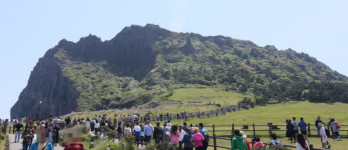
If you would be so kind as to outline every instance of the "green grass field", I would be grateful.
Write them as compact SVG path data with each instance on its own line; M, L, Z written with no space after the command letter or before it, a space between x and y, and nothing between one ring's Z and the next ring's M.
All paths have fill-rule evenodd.
M235 129L241 129L243 124L267 125L267 123L273 123L283 130L285 129L285 120L294 117L299 118L303 116L306 122L312 124L313 129L312 134L316 134L314 123L317 116L320 116L324 122L329 122L328 117L334 117L341 125L348 124L348 104L342 103L327 104L325 103L311 103L307 101L302 101L298 102L277 104L271 104L263 106L257 106L254 108L247 110L243 110L236 112L228 113L222 116L212 118L194 119L188 120L187 123L195 125L202 121L206 126L219 125L228 125L223 127L217 127L217 130L222 130L215 135L231 135L232 124L235 124ZM239 93L231 92L219 91L209 88L204 89L188 88L184 89L178 89L174 90L173 95L168 98L168 100L160 101L161 106L155 109L147 109L145 105L139 106L139 110L129 110L125 109L121 110L112 110L96 112L86 112L73 115L72 117L92 117L95 115L109 114L107 115L112 118L115 113L119 114L130 114L134 113L145 114L150 112L156 114L169 112L173 113L185 111L190 112L195 112L220 108L215 105L207 105L212 103L226 105L236 104L245 97L252 98L251 94L244 95ZM333 149L341 150L346 148L347 139L342 139L342 141L336 141L330 140ZM285 144L290 144L288 140L284 136L286 131L272 131L280 135L280 140ZM268 131L257 131L256 135L261 135L264 142L268 142ZM309 140L316 148L321 146L320 140L314 137ZM269 128L262 126L256 126L256 130L268 130ZM222 145L230 145L230 141L217 141ZM183 121L173 121L172 124L177 124L181 125ZM253 133L250 131L245 131L251 138ZM348 130L348 126L342 126L342 130ZM348 135L347 131L341 131L341 134ZM211 133L212 127L206 127ZM175 103L182 102L182 104L170 104L174 102ZM248 127L251 129L252 125Z

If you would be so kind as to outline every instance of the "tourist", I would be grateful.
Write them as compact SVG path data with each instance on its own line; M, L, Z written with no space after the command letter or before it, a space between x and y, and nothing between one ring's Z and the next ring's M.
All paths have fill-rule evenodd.
M300 128L301 134L306 135L307 135L306 129L307 131L307 126L306 122L305 122L303 117L301 117L300 119L300 123L299 121L298 125Z
M231 141L231 150L247 150L247 147L244 139L240 133L240 131L239 130L235 130L233 131L234 135Z
M143 146L144 141L145 139L144 126L141 124L140 123L141 131L140 135L141 139L141 145Z
M292 125L294 126L294 135L296 141L296 136L298 133L298 126L296 121L296 117L293 117Z
M318 126L320 130L320 134L321 138L322 148L326 148L326 145L328 145L328 137L325 130L325 125L322 123L318 123Z
M291 124L291 120L287 120L286 131L287 129L287 137L290 137L291 144L294 138L294 143L295 141L295 136L294 127L292 123Z
M46 142L49 143L53 143L53 124L51 123L50 122L49 127L46 134Z
M319 123L324 123L320 120L320 116L318 116L315 122L315 125L317 129L318 135L318 137L321 137L320 130L322 128L319 127Z
M160 122L157 122L155 129L154 127L154 132L153 137L155 140L155 144L158 144L162 142L163 138L163 130L160 126Z
M193 136L192 134L195 145L195 149L198 150L203 150L203 146L204 136L200 133L198 128L194 128L194 132Z
M130 127L130 124L127 124L125 129L124 132L124 136L131 135L132 133L132 131Z
M179 143L180 132L178 130L178 126L174 125L175 126L172 126L170 135L171 139L171 144L175 146L176 147Z
M203 146L203 150L207 150L207 149L209 142L209 135L207 130L205 129L204 128L203 123L199 123L199 126L200 132L204 137Z
M86 122L86 126L88 130L88 132L89 132L91 128L91 122L88 116Z
M95 135L99 135L99 131L100 125L99 121L97 120L94 127L95 133Z
M183 149L182 144L183 146L183 138L185 133L184 129L187 127L185 127L186 123L182 124L185 126L179 126L180 137L179 138L179 150L182 150Z
M298 134L297 137L296 150L309 150L309 146L308 142L303 134Z
M244 139L248 150L252 149L250 148L250 144L248 140L247 141L247 137L246 134L242 131L240 131L240 134Z
M8 119L6 119L3 125L4 125L3 130L3 132L6 136L7 129L9 122L8 124Z
M18 143L21 135L21 133L23 126L20 119L19 121L18 119L18 124L17 122L14 126L15 132L15 144L17 141Z
M254 142L253 148L260 148L265 146L266 145L262 142L260 142L260 137L256 137L254 138L255 144Z
M194 144L192 141L193 141L192 136L189 129L187 128L182 129L184 130L183 145L184 143L184 150L193 150Z
M151 143L150 142L151 138L153 135L154 129L150 123L150 120L148 120L147 119L146 124L144 128L145 138L145 144Z
M282 146L282 143L281 142L277 140L277 136L276 133L271 133L270 136L270 140L271 140L269 145L272 146L278 145Z
M28 126L26 126L24 131L22 135L23 141L23 150L28 150L28 149L30 146L32 142L32 138L34 137L33 133L30 131Z
M170 139L170 130L171 129L167 128L167 123L164 123L163 126L162 131L163 129L163 143L168 143Z
M339 141L340 137L339 132L340 126L338 122L334 120L336 119L332 118L331 121L331 123L329 124L331 127L333 134L333 139L338 139Z
M95 120L92 120L90 124L90 132L92 132L92 134L95 130Z
M53 133L52 137L53 139L53 143L56 147L57 143L59 143L59 134L60 128L58 123L56 123L53 129Z
M141 127L139 126L139 122L136 122L136 125L134 127L134 134L137 146L138 147L141 141L141 135L140 137L141 131Z

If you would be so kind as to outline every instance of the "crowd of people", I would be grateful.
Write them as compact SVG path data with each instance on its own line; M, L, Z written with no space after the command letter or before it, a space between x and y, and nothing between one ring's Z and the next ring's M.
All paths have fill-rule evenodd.
M142 146L148 144L152 139L155 144L167 143L176 147L181 150L206 150L209 142L209 136L208 131L204 128L203 123L199 123L198 127L194 127L191 123L188 127L185 121L182 126L172 125L171 122L171 114L167 113L164 118L157 114L156 124L153 128L151 124L151 116L147 115L140 117L134 114L130 115L121 115L117 118L111 119L104 115L86 119L82 118L74 118L66 117L64 120L58 117L49 119L45 121L38 121L31 119L25 119L23 124L21 119L13 121L13 132L15 135L14 143L19 142L19 138L23 138L23 150L29 149L33 142L34 134L38 134L37 139L48 144L56 145L59 141L59 131L62 129L72 127L78 125L82 125L87 127L88 133L97 135L101 138L107 138L107 131L112 130L117 133L117 139L121 140L123 136L134 136L136 146ZM307 124L303 118L297 123L296 118L294 116L292 120L288 119L286 121L286 135L291 143L296 141L296 146L298 150L309 150L309 140L307 134ZM338 122L333 118L329 118L329 122L325 124L318 115L315 123L323 148L329 147L328 138L331 134L333 139L339 140L340 136L339 132L340 126ZM251 145L243 131L233 130L234 135L231 141L231 149L249 150L256 147L265 146L259 137L252 138L252 143ZM277 135L273 132L270 136L270 142L266 145L283 145L280 141L277 140ZM2 130L5 134L9 124L9 120L4 120L0 122L3 127ZM159 121L164 120L165 117L166 119L162 125Z

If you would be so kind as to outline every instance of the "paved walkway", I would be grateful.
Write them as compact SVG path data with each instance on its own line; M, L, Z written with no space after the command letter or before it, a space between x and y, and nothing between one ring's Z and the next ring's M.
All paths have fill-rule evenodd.
M15 135L13 134L9 134L9 140L10 146L10 150L22 150L23 146L22 145L22 140L24 139L20 139L20 142L16 143L14 143ZM64 150L64 148L59 145L58 145L54 147L54 150Z

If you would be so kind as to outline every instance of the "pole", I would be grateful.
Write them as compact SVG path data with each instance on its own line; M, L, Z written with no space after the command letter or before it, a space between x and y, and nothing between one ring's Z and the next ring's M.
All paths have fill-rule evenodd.
M255 124L253 122L253 133L254 139L256 137L255 132Z
M213 123L213 136L214 146L214 150L217 150L216 144L216 140L215 129L215 125Z
M310 123L308 123L308 136L311 137L311 134Z
M42 107L42 101L40 101L40 108L39 117L39 121L41 121L41 117Z

